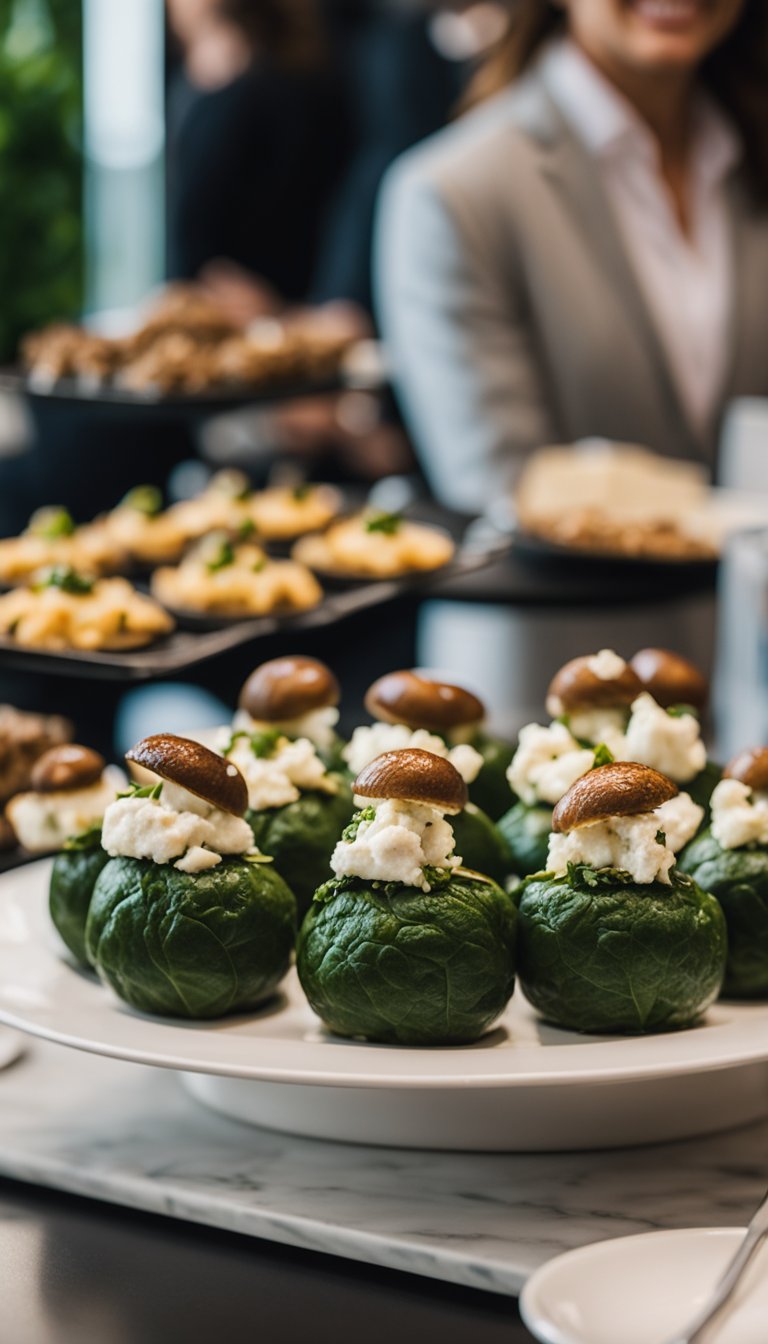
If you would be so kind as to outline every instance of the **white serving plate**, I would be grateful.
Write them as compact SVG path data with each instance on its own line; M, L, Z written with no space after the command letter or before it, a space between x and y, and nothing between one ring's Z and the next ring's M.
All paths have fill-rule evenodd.
M528 1328L542 1344L668 1344L690 1324L707 1301L746 1231L742 1228L703 1228L654 1232L595 1243L554 1258L534 1274L526 1284L520 1299L521 1314ZM711 1336L713 1344L764 1344L768 1335L768 1248L763 1249L746 1275L733 1304Z
M543 1024L518 992L499 1024L475 1045L434 1049L391 1047L343 1040L327 1033L309 1008L292 973L283 994L256 1014L204 1023L152 1018L128 1009L90 975L74 970L61 954L47 913L48 859L0 876L0 1021L34 1035L94 1053L180 1071L190 1091L202 1102L247 1122L309 1136L398 1146L506 1151L543 1151L621 1146L692 1136L747 1123L768 1113L768 1005L716 1004L704 1023L688 1031L638 1038L581 1036Z

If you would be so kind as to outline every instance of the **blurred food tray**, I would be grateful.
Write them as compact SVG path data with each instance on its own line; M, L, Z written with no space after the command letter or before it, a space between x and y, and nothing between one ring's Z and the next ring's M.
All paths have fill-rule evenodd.
M197 393L164 392L159 389L133 390L108 381L97 385L75 377L64 377L48 383L32 377L19 365L0 368L0 392L26 396L31 399L71 406L88 406L137 413L166 414L177 417L220 413L245 407L275 404L291 400L350 391L382 391L387 385L386 365L381 348L375 341L360 341L351 347L342 358L338 370L331 376L298 380L286 378L267 383L213 386Z
M218 628L205 629L205 623L193 618L187 626L180 620L176 632L142 649L118 652L100 651L51 651L20 646L10 639L0 637L0 666L31 670L35 672L123 682L138 682L174 675L238 648L283 633L292 640L297 632L324 628L399 598L418 595L445 581L459 580L499 561L509 552L510 540L506 534L474 526L430 507L429 522L440 522L457 539L457 550L451 562L437 570L396 579L366 582L354 581L342 587L337 578L317 608L296 615L263 617L218 623Z

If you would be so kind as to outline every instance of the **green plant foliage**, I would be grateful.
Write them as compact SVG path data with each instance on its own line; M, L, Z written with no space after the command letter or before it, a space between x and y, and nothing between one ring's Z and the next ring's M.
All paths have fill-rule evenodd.
M513 867L512 855L506 839L486 814L470 802L460 814L447 818L453 829L455 840L455 853L461 856L464 867L492 878L496 882L503 884Z
M507 770L517 749L511 744L496 738L480 733L470 743L483 756L483 765L476 779L469 787L469 799L495 822L508 810L513 797L506 775Z
M20 335L55 318L75 318L81 309L83 276L82 237L82 183L81 6L73 0L0 0L0 294L0 361L13 358Z
M293 895L273 865L253 864L238 858L225 859L217 867L195 874L185 874L168 865L120 857L106 864L96 883L86 924L86 954L100 975L125 1002L144 1012L168 1016L207 1019L254 1009L273 993L289 967L296 927L296 907Z
M723 908L728 928L728 959L723 993L733 997L768 997L768 848L756 845L725 851L708 829L692 840L679 857L679 866L684 872L689 873L698 885L715 897Z
M717 901L703 891L689 877L673 869L672 884L634 885L627 874L572 865L566 877L538 874L525 883L519 901L519 977L527 998L548 1021L573 1030L596 1033L640 1033L686 1027L715 1001L723 981L727 948L725 920Z
M514 902L493 882L454 876L431 894L397 884L373 884L354 879L333 881L320 888L300 932L297 955L298 974L313 1010L338 1035L406 1045L456 1044L476 1040L498 1017L513 993L516 916Z
M256 845L263 853L273 856L276 867L295 895L300 916L308 909L316 889L329 878L330 860L335 846L355 813L351 791L341 783L337 794L307 791L298 800L282 807L247 813L247 819L253 830Z
M49 891L49 907L52 920L62 939L80 965L89 965L85 942L86 921L96 881L109 860L109 856L100 846L101 829L97 827L68 842L63 850L54 860Z
M498 828L510 849L512 860L511 871L522 877L545 870L547 865L548 847L552 821L552 808L545 804L528 805L520 800L498 821Z

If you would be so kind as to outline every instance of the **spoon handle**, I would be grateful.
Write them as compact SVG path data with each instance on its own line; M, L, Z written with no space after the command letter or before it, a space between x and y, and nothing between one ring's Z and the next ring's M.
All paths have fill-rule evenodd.
M712 1296L684 1334L677 1337L671 1344L704 1344L710 1327L732 1297L753 1257L768 1234L768 1195L766 1197L750 1223L744 1238L725 1270Z

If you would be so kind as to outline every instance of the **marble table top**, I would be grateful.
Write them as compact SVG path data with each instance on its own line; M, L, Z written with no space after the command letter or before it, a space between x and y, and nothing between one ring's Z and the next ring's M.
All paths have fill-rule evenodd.
M641 1149L595 1153L516 1155L413 1152L311 1141L251 1128L207 1112L188 1096L173 1073L87 1055L62 1047L31 1040L23 1057L0 1074L0 1175L235 1232L514 1296L532 1271L559 1252L593 1241L660 1228L746 1224L768 1181L768 1122L705 1139Z

